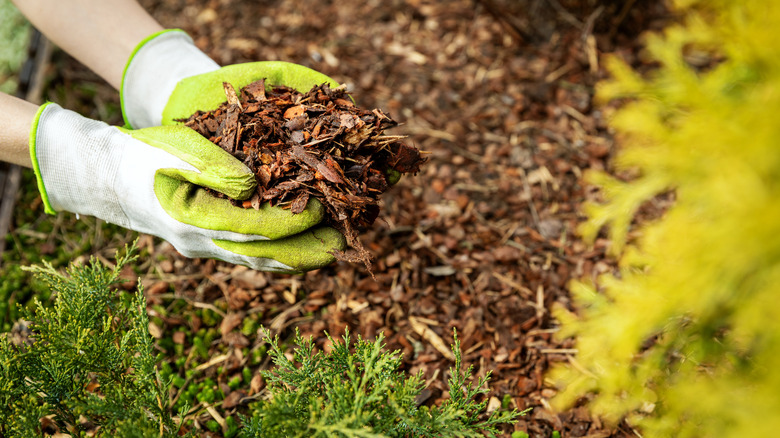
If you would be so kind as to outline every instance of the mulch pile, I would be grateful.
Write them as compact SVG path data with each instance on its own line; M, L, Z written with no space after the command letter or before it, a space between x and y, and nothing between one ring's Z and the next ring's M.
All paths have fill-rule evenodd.
M412 373L422 370L429 383L423 403L439 403L445 395L453 327L458 329L466 363L474 365L478 376L492 370L488 408L497 409L506 395L517 409L535 408L512 429L526 431L533 437L548 437L555 430L565 437L630 437L637 433L625 423L610 426L587 414L587 399L567 412L555 413L549 403L558 390L544 375L551 366L576 363L575 341L557 339L558 324L550 313L555 306L572 307L568 285L573 279L591 278L614 268L616 262L605 255L610 242L603 238L588 246L577 237L576 228L583 220L581 204L599 196L583 182L583 175L590 169L608 169L615 142L606 122L612 108L593 105L596 82L607 77L602 55L614 54L642 68L640 34L648 29L658 29L670 20L661 2L611 2L560 0L453 0L445 2L418 0L311 2L300 0L257 2L230 0L140 0L164 26L182 28L192 35L197 45L222 65L261 60L282 60L306 65L346 84L362 108L385 108L412 145L432 153L418 175L405 177L382 195L377 222L360 236L373 260L374 279L362 265L342 261L299 277L262 273L212 260L190 260L179 256L168 244L146 236L141 243L155 261L142 267L151 304L166 303L166 294L184 298L201 308L225 303L226 314L212 348L227 349L222 375L213 375L215 381L227 381L242 365L241 346L254 347L258 337L240 333L240 321L254 315L275 333L288 337L294 327L314 336L318 347L328 348L323 329L338 337L349 326L351 333L371 337L383 330L389 348L403 351L405 368ZM163 334L200 323L197 319L166 317ZM239 402L221 406L223 417L243 408ZM253 382L252 393L262 393L262 381Z
M347 261L360 261L371 271L370 255L358 238L358 234L371 226L379 215L378 197L389 188L388 171L394 171L398 174L417 173L425 160L418 149L402 142L403 136L382 135L385 130L398 124L379 109L368 110L357 107L343 87L332 89L326 84L316 86L305 93L283 86L266 88L264 78L243 87L239 95L230 83L223 83L227 101L211 112L198 111L182 122L241 161L255 173L258 183L257 190L249 199L242 202L235 200L234 204L257 209L265 202L288 209L295 214L303 212L310 198L317 198L326 208L326 222L340 231L354 250L353 254L337 253L338 258ZM213 191L214 196L225 196Z

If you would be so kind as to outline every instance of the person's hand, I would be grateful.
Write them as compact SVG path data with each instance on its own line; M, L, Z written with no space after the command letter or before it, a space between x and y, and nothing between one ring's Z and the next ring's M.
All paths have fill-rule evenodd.
M212 196L202 187L207 187L237 199L246 199L253 193L257 182L250 170L236 159L192 130L182 126L165 126L134 130L125 130L86 118L53 104L46 104L38 111L31 131L30 146L33 165L47 213L61 210L90 215L141 232L156 235L168 241L185 256L215 258L261 270L288 272L301 272L325 266L334 260L331 251L345 248L345 238L334 229L318 225L323 218L324 210L318 202L310 202L304 212L295 215L286 210L264 206L258 210L234 207L229 200Z
M223 82L230 82L236 90L254 81L265 78L267 86L284 85L306 91L315 85L327 82L335 86L335 82L323 74L299 65L282 62L261 62L238 64L222 68L196 47L188 35L180 30L168 30L154 34L142 41L130 57L123 76L120 92L123 113L127 127L144 128L165 125L177 125L176 119L186 119L198 110L207 111L215 109L226 100ZM285 210L265 204L259 211L232 211L219 214L239 216L250 214L257 222L284 229L305 226L298 231L317 225L321 220L325 210L317 200L310 200L307 209L318 213L310 219L299 218ZM312 248L303 247L289 254L300 259L296 269L301 270L312 269L325 264L323 258L309 255L324 253L332 261L330 253L333 249L342 250L345 246L344 238L336 239L336 235L341 236L335 229L320 227L317 234L327 233L328 240L322 241L310 240ZM243 256L255 256L267 254L268 242L257 241L236 245L220 242L223 247ZM203 193L203 203L208 195Z

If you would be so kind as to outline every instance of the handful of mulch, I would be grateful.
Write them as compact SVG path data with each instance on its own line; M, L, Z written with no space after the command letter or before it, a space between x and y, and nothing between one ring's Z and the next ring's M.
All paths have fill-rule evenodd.
M223 83L227 101L214 111L198 111L187 119L179 120L239 159L255 173L258 183L257 192L247 201L233 200L234 205L257 209L264 202L290 209L293 214L302 212L311 198L316 198L325 206L327 223L344 234L352 251L334 254L340 260L363 262L370 271L370 256L358 239L358 233L372 225L379 213L378 198L389 186L389 172L416 173L426 160L417 148L403 143L404 136L383 135L383 131L398 124L378 109L368 110L356 107L343 87L331 88L326 84L316 86L305 94L281 85L267 90L263 79L241 88L240 97L230 83ZM213 191L214 196L226 197Z

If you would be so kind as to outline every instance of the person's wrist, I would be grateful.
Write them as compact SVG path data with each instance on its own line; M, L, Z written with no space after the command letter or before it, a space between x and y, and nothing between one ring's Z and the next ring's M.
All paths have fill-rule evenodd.
M123 114L126 125L132 128L141 128L161 125L162 113L174 88L184 78L216 70L220 67L204 53L195 46L191 38L183 31L174 29L156 33L143 40L131 54L124 71L120 93Z

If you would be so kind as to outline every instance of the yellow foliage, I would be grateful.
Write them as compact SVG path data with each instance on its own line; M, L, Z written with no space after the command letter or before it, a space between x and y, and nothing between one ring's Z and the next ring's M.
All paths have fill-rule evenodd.
M618 167L638 169L641 176L627 183L601 173L589 174L589 181L601 187L606 202L585 207L589 220L580 231L591 240L605 225L621 262L619 275L605 275L598 280L598 293L593 285L574 283L571 289L581 309L577 316L558 308L564 336L577 335L579 368L556 368L551 375L567 387L555 401L564 407L589 391L597 393L592 405L595 412L613 421L625 417L650 437L719 437L774 436L780 428L780 3L766 0L677 1L687 17L684 23L647 37L646 51L660 66L644 77L617 59L608 60L613 79L599 86L599 100L628 99L611 120L623 144L615 162ZM626 243L627 234L638 207L655 195L673 189L677 200L661 219L641 226L639 239ZM710 57L713 65L692 67L691 56Z

